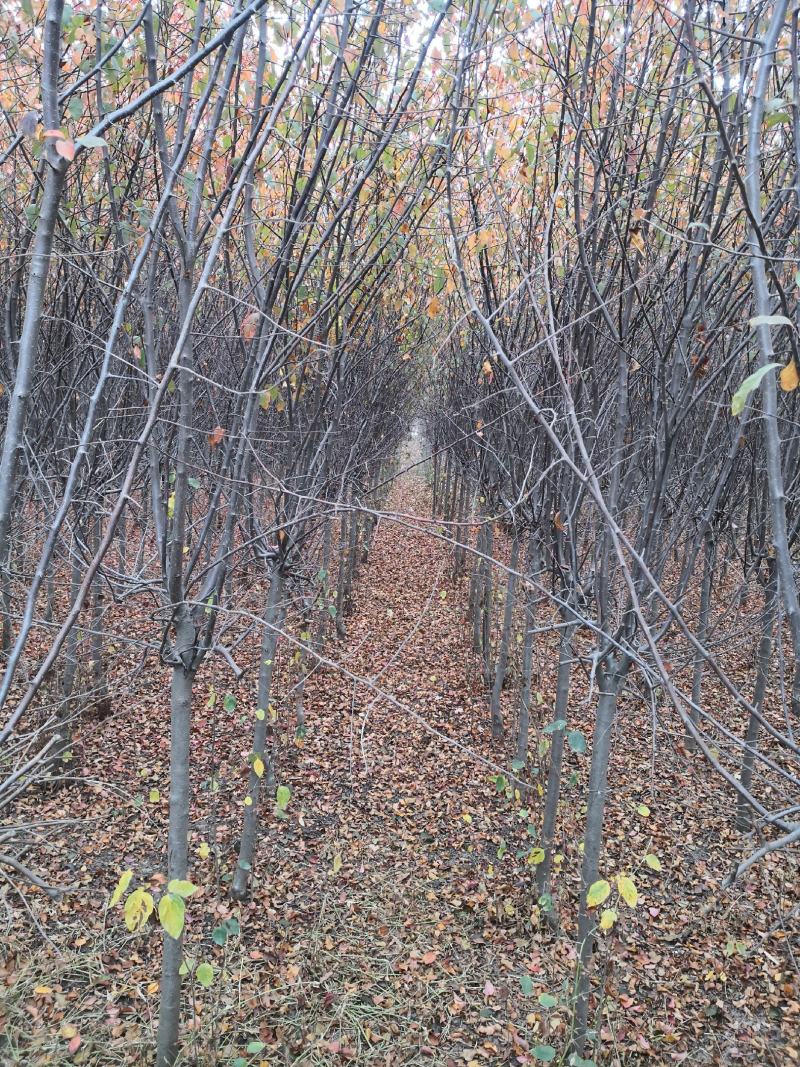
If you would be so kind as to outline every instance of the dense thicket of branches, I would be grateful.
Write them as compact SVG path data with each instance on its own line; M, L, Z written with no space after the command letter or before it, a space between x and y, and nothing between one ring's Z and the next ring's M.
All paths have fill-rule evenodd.
M87 716L108 716L124 681L119 662L158 656L171 673L170 812L157 1063L173 1064L179 1051L183 917L193 760L191 729L197 671L213 656L239 677L238 648L259 635L258 699L232 895L244 899L255 860L260 802L281 783L271 675L280 642L291 645L295 730L304 730L303 682L331 638L344 637L357 570L414 418L424 420L436 513L453 544L455 577L468 573L474 648L481 661L493 736L513 735L509 778L526 791L541 778L539 903L555 922L560 898L552 863L565 745L586 746L570 723L570 677L587 674L595 707L585 824L571 1053L586 1056L592 955L602 889L603 822L618 705L626 691L647 702L667 734L730 787L732 821L750 839L738 870L799 839L800 613L795 564L800 526L797 221L800 210L800 81L798 15L785 3L687 5L684 12L635 2L543 5L294 3L48 4L41 11L5 9L2 98L6 130L0 162L3 430L0 464L0 571L3 649L0 804L7 817L0 864L10 886L41 885L30 837L13 820L22 792L73 775L71 739ZM558 687L547 719L532 702L532 649L546 643L558 665ZM734 608L750 604L749 672L733 670ZM503 693L513 672L520 678L516 722L504 721ZM504 575L503 606L494 611L497 575Z

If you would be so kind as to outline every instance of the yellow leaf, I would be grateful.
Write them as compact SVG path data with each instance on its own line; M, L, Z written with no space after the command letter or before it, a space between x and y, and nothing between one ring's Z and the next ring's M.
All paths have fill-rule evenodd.
M332 866L332 870L334 874L338 874L342 867L342 860L341 855L337 853L334 857Z
M634 883L629 877L623 875L619 875L616 880L619 893L629 906L635 907L639 899L638 892Z
M463 813L461 817L464 822L468 825L472 823L472 816L468 813Z
M642 803L638 805L637 810L638 814L642 817L647 818L650 814L650 809L647 805Z
M114 891L110 901L109 907L114 907L118 904L128 887L133 876L133 871L129 869L123 872Z
M160 790L154 788L149 791L149 801L152 803L157 803L160 799Z
M263 760L258 756L256 756L253 761L252 767L255 774L259 779L263 776L265 768Z
M659 871L663 868L658 857L652 854L645 855L645 862L647 866L653 870Z
M630 235L630 243L636 251L643 255L645 254L645 243L641 233L637 230L633 230Z
M537 865L542 863L545 858L545 850L541 848L534 848L531 852L529 858L529 863L532 865Z
M52 993L52 988L46 985L40 985L34 988L34 993L37 995L48 995Z
M599 927L603 930L608 930L613 926L617 919L617 912L613 909L604 909L601 915Z
M611 890L610 884L606 880L602 879L593 883L589 888L587 893L586 902L588 907L595 907L602 903L608 896Z
M161 925L168 935L177 940L181 935L184 925L185 903L182 897L175 893L169 892L163 895L159 902L159 918Z
M154 902L151 894L140 887L130 894L125 903L124 910L124 917L127 928L133 933L143 927L148 920L154 909Z
M781 389L787 392L792 391L800 385L800 377L793 358L782 370L779 377Z
M205 859L209 858L210 852L210 847L206 842L202 842L197 851L200 858Z
M67 1040L74 1038L78 1032L77 1028L73 1025L65 1022L61 1027L60 1031L60 1035Z

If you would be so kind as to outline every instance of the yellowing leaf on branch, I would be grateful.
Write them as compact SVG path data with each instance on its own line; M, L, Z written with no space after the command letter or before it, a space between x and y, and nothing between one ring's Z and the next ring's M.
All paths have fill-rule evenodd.
M429 317L433 318L440 314L443 309L443 305L438 296L434 296L429 302L427 308L427 313Z
M129 886L133 876L133 870L129 869L123 872L113 893L110 902L109 907L115 907L119 902Z
M255 774L259 779L262 778L265 769L263 760L259 756L255 756L252 764L253 770Z
M795 390L800 384L800 376L793 358L782 370L779 377L780 384L782 391L789 392Z
M135 932L145 925L154 909L154 903L152 895L140 887L130 894L125 903L124 910L125 923L130 932Z
M605 931L610 929L614 924L618 917L617 913L615 909L604 909L601 914L600 923L600 929Z
M637 889L633 881L628 876L620 875L616 878L618 890L622 898L629 906L634 907L637 905L639 897Z
M643 256L644 256L646 249L644 239L641 232L637 229L631 231L630 236L630 243L633 248Z
M159 901L159 918L161 925L168 935L177 940L183 931L185 912L185 904L183 898L176 893L166 892Z
M611 890L609 882L604 878L593 883L589 888L587 893L586 902L588 907L595 907L602 903L609 895Z

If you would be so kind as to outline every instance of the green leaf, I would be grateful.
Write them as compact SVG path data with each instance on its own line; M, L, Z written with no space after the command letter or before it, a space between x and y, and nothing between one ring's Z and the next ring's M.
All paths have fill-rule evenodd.
M545 858L545 850L539 847L538 847L531 850L529 861L532 865L541 864Z
M88 149L99 148L106 147L106 141L101 137L91 134L86 134L76 139L76 143Z
M532 978L529 975L525 974L519 977L521 991L524 996L532 996L534 987Z
M251 1054L257 1054L263 1051L267 1047L265 1042L258 1041L250 1041L246 1047L246 1051Z
M222 925L215 928L212 933L212 939L217 945L222 946L225 944L229 936L227 928L223 925Z
M276 794L276 806L278 811L284 812L288 806L291 796L291 792L287 786L282 785L278 787Z
M749 320L749 326L753 329L763 326L793 326L792 321L787 317L781 314L768 314L766 315L759 315L754 317Z
M129 869L122 873L110 900L109 907L113 908L117 905L126 891L133 877L133 870Z
M745 379L734 394L731 405L731 414L739 417L743 411L749 395L758 387L766 373L782 365L776 362L772 362L754 372ZM751 320L751 325L758 324L757 319L769 318L769 316L761 316Z
M582 732L578 730L568 732L567 739L569 745L573 752L577 754L583 754L586 752L587 748L586 740Z
M637 806L637 812L640 816L645 818L649 817L650 813L650 809L647 805L642 803Z
M213 984L214 978L214 969L212 965L207 962L200 963L195 972L195 976L197 980L203 988L208 989Z
M170 937L177 940L181 935L184 926L185 906L183 898L174 893L168 892L161 897L158 910L161 926Z
M157 803L160 799L160 790L154 788L149 791L149 801L152 803Z
M660 871L662 868L661 862L657 856L653 854L649 854L644 857L645 864L651 869L655 871Z
M558 731L565 729L567 723L565 719L556 719L542 730L543 734L552 734Z
M545 1008L552 1008L558 1005L558 999L551 994L544 992L539 995L538 1001L541 1006Z
M589 888L587 892L586 901L588 907L594 907L599 905L609 896L611 889L609 882L604 878L593 883Z
M555 1047L548 1045L538 1045L533 1049L532 1053L535 1059L541 1062L551 1062L554 1060L557 1053Z
M197 887L187 880L172 879L169 883L167 889L169 893L175 894L180 897L185 899L192 895L196 891Z

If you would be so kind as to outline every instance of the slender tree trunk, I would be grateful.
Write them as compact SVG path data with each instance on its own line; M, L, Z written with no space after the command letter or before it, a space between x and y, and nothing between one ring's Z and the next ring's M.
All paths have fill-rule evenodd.
M195 671L181 666L173 667L171 693L170 775L167 880L186 879L188 871L188 838L190 795L190 748L192 699ZM182 936L176 939L165 933L160 992L159 1021L156 1067L173 1067L180 1048L179 1033L181 1013L181 990ZM182 651L191 658L195 637L195 631L188 605L180 605L176 625L176 653Z
M322 603L319 613L314 643L315 650L319 651L323 646L325 642L329 616L330 592L330 577L331 547L333 523L332 517L328 516L325 520L322 547L322 562L320 578L321 584L319 599Z
M487 686L491 684L491 639L493 607L492 559L494 539L494 524L491 520L487 525L486 540L484 551L487 558L483 562L483 566L481 586L481 646L483 661L483 668L484 682Z
M480 555L474 555L470 584L469 603L473 627L473 651L479 654L481 646L481 584L483 561ZM485 528L482 524L478 530L476 541L476 553L482 553L484 549L485 537Z
M606 800L612 735L618 697L630 663L626 657L608 656L606 668L597 673L600 690L594 731L584 838L584 851L578 928L575 1015L573 1039L574 1051L582 1057L586 1044L590 989L591 966L597 925L594 911L587 906L587 896L589 889L598 879L603 836L603 825Z
M777 595L774 560L769 560L770 572L766 590L764 614L758 652L756 684L752 703L756 713L761 713L768 681L773 642L773 636L777 606ZM751 787L760 727L759 719L756 714L751 714L747 727L740 779L742 786L749 792ZM752 811L744 796L738 794L736 829L743 833L750 831Z
M701 645L705 648L709 626L711 599L711 591L714 571L715 557L715 547L712 533L708 531L705 536L704 564L699 617L698 638ZM702 680L704 664L704 657L699 651L695 657L693 678L692 697L693 704L699 709L702 693ZM694 737L687 732L685 739L685 746L692 752L696 746ZM690 709L690 717L696 726L700 723L700 713L694 707Z
M268 731L273 731L270 706L272 680L280 627L283 619L282 593L283 581L281 570L277 567L272 571L269 594L265 608L258 687L258 707L253 739L252 761L249 776L247 798L250 803L245 805L238 860L231 888L232 898L240 900L246 898L255 850L259 818L259 807L262 779L266 773L268 783L275 776L274 751L265 752ZM256 760L260 760L261 768L257 767Z
M562 769L566 724L556 729L552 734L544 807L541 846L545 854L543 861L536 869L536 883L539 896L549 893L553 859L555 832L562 780ZM555 723L567 723L572 662L572 642L575 626L571 622L562 629L559 651L559 661L556 686ZM566 623L566 613L562 613Z
M516 529L513 534L504 610L503 623L499 648L495 668L494 681L491 696L491 716L492 734L495 739L500 738L503 733L501 698L508 663L512 629L516 575L519 557L519 537Z

